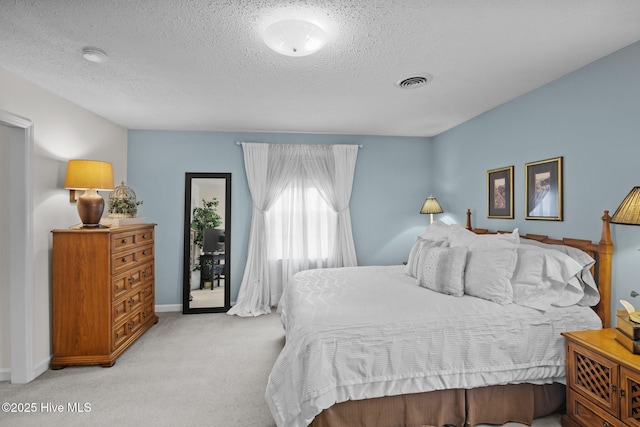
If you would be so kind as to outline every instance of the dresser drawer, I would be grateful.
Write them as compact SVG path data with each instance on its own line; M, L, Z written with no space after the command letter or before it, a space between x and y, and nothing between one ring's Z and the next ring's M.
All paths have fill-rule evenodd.
M131 333L135 332L147 322L153 313L153 309L152 304L147 304L144 308L133 313L130 317L131 329Z
M154 250L152 245L150 245L127 251L112 255L111 272L113 274L117 274L129 271L144 263L154 259Z
M117 252L129 249L135 247L136 245L135 239L136 233L134 230L129 232L125 232L115 233L111 235L111 244L113 252Z
M131 313L132 312L139 309L143 304L144 302L144 290L140 289L141 290L133 291L131 292L128 298L128 302Z
M137 232L134 237L136 244L142 244L140 245L148 244L152 244L154 241L154 231L151 227L150 229Z
M142 284L150 283L153 283L154 279L154 264L155 263L151 262L150 263L143 265L140 270Z
M128 271L136 266L135 250L132 251L116 254L112 256L111 269L111 274L117 274L122 273Z
M131 324L128 317L126 320L121 323L116 325L112 330L112 349L115 350L120 346L125 343L132 333Z
M111 280L111 301L115 301L128 293L131 287L132 282L130 273L126 273L113 277Z
M626 425L586 399L576 393L570 393L567 402L568 405L567 412L573 419L578 421L583 427L626 427Z
M153 244L154 240L154 232L153 228L143 230L127 231L115 233L111 235L111 245L114 252L120 252L136 246L149 244Z
M112 303L112 323L115 324L120 323L122 320L126 319L130 312L129 298L124 298Z
M141 293L142 293L142 297L143 303L153 302L154 298L154 288L153 283L149 283L143 290Z
M153 245L148 245L143 247L136 251L134 257L135 257L135 261L139 263L143 263L148 261L154 259L154 249Z

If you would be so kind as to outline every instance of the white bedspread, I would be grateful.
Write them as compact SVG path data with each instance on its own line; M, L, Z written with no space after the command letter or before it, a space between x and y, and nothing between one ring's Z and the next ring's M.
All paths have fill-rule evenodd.
M471 296L456 297L440 294L418 286L414 279L404 274L405 266L377 266L303 271L297 274L286 289L281 304L283 323L286 329L286 343L271 372L266 392L266 399L278 426L307 426L318 413L338 402L391 395L455 388L471 388L490 385L527 382L540 384L565 381L565 356L563 331L602 328L600 320L591 308L576 306L550 309L546 313L512 304L504 306Z

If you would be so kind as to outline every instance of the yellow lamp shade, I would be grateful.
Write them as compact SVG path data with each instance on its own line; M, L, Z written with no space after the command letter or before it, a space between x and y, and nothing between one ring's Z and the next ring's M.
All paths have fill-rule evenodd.
M93 189L106 191L114 189L114 184L112 164L108 162L97 161L93 160L69 160L66 173L65 186L66 189Z
M70 189L84 189L85 191L77 200L77 207L80 218L85 228L95 228L100 227L100 219L104 210L104 199L98 194L97 190L114 190L114 184L112 164L108 162L89 160L69 160L68 163L65 182L65 188Z

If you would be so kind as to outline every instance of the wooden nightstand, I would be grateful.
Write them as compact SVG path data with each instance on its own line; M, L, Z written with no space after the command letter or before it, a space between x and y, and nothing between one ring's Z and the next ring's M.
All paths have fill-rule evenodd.
M567 427L594 426L604 427L615 426L640 426L640 355L633 354L615 340L615 329L609 329L562 333L566 340L567 386L567 412L562 419L562 426Z

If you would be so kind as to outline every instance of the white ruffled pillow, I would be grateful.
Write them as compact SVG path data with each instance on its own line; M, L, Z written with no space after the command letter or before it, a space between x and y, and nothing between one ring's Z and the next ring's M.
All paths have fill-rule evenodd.
M598 288L591 272L591 268L595 262L593 258L585 252L575 247L564 245L556 245L543 243L532 239L521 238L521 244L530 244L545 249L558 251L567 255L577 262L582 266L582 270L576 276L577 279L583 292L583 296L577 304L581 306L595 306L600 300L600 296ZM565 299L560 295L558 304L562 304L562 306L567 306L561 301Z
M594 299L591 295L585 299L585 290L579 278L583 271L583 265L568 255L557 250L539 246L521 243L518 249L518 262L511 281L514 292L514 303L539 310L545 311L552 306L564 307L579 304L584 300L588 301ZM596 290L597 299L599 300L599 294Z
M463 228L461 231L457 231L450 236L450 247L466 247L468 251L464 282L464 293L501 304L509 304L513 302L513 291L511 280L517 261L517 250L519 243L519 237L517 228L510 234L494 234L478 235Z
M420 254L424 248L437 247L444 246L448 246L448 243L444 241L436 241L423 238L419 236L412 247L407 261L406 274L414 278L418 278L418 270Z
M450 248L448 247L431 247L423 249L420 255L418 274L418 284L423 287L427 288L440 293L456 296L462 296L464 293L464 275L467 253L467 248L463 247Z

